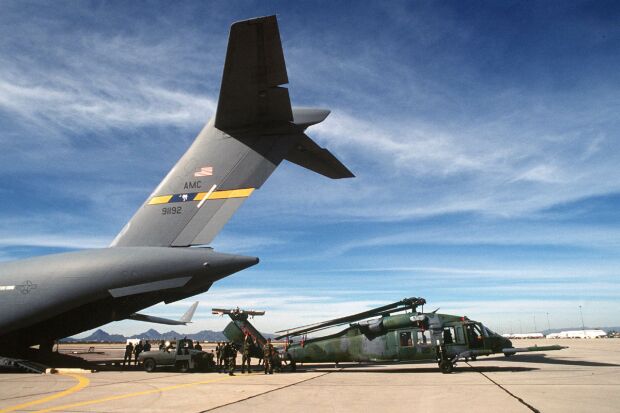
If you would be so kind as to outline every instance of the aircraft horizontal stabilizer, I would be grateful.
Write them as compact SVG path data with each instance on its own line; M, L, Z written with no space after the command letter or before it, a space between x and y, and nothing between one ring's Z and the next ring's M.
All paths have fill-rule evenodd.
M308 169L332 179L349 178L354 177L353 173L343 164L328 150L319 146L310 137L303 133L297 133L295 136L297 140L285 157L285 159L300 166ZM293 123L297 131L303 131L313 125L323 122L331 112L327 109L309 108L293 108Z
M331 112L329 109L311 108L305 108L293 107L293 122L296 126L300 127L304 130L313 125L323 122Z
M350 178L355 175L328 150L319 146L311 138L304 134L286 156L285 159L291 162L320 174L333 179Z
M131 314L128 319L139 321L150 322L154 323L170 325L186 325L190 323L199 302L197 301L192 304L192 305L186 312L179 320L175 320L143 314L137 313Z

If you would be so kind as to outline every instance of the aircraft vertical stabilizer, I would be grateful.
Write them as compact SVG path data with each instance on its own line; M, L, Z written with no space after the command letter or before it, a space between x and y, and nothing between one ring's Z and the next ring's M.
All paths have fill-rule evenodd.
M332 178L341 178L354 176L330 152L314 143L304 132L307 127L325 119L329 111L322 109L292 109L287 89L280 86L288 81L276 17L271 16L234 23L231 28L218 105L215 118L207 124L187 151L112 243L112 246L188 246L209 244L244 201L263 184L284 158L299 165Z

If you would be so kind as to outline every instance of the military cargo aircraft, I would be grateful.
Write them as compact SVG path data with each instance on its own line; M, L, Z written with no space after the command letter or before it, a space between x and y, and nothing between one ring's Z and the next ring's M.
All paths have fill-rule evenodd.
M42 351L50 351L54 341L110 322L129 318L138 311L161 302L169 303L206 292L217 280L259 263L258 258L224 253L206 248L241 204L260 187L284 159L333 179L353 177L352 173L326 149L322 148L304 133L307 128L324 120L330 114L327 109L292 108L287 88L282 87L288 80L276 16L268 16L234 23L231 27L218 104L214 118L208 122L190 147L117 236L109 248L73 252L39 257L0 264L0 353L5 355L19 353L38 343ZM144 314L132 318L145 318Z
M327 321L277 332L282 334L275 339L287 339L286 349L282 357L290 362L293 369L296 363L323 362L403 361L429 360L437 363L443 373L451 373L459 359L475 359L479 356L486 356L498 353L509 356L522 352L559 350L565 348L557 345L540 347L514 348L511 341L495 333L479 322L460 316L437 313L437 310L429 313L418 312L417 308L427 303L423 298L413 297L360 313ZM350 323L347 328L337 333L317 338L306 338L306 334ZM302 337L296 343L291 340L295 337Z

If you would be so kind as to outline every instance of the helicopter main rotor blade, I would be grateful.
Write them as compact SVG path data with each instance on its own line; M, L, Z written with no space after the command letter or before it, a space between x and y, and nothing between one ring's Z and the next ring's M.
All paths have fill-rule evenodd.
M265 314L265 311L248 310L238 309L227 309L213 308L212 310L212 314L218 315L229 314L246 314L250 316L260 316Z
M423 298L414 297L410 298L406 298L396 302L359 313L326 321L293 328L291 329L276 331L276 333L286 333L276 338L277 339L288 336L295 336L324 329L327 328L361 320L372 317L382 315L387 312L394 312L411 308L411 309L415 309L418 305L422 305L426 302Z

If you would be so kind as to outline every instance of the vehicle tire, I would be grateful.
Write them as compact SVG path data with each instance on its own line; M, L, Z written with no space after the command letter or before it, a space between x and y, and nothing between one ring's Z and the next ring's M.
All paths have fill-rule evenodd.
M156 369L156 364L154 360L152 359L147 359L143 361L144 367L144 368L146 372L154 372Z
M443 374L449 374L453 372L454 366L452 362L448 360L442 360L440 364L440 368Z
M178 363L177 364L177 368L179 372L183 373L187 373L189 370L189 363L186 361L182 361Z

